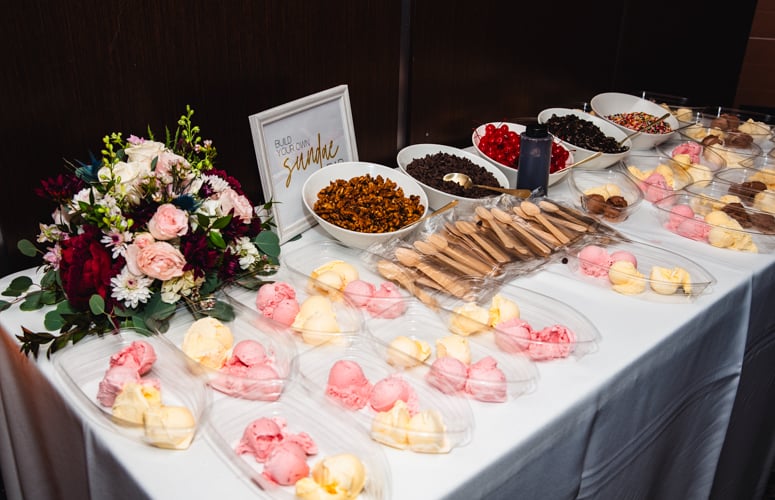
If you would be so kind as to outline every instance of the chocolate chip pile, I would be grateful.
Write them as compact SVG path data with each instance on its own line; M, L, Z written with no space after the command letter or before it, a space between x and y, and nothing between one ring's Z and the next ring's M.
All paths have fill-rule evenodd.
M495 196L495 192L479 188L465 188L455 182L442 180L445 174L456 172L466 174L472 179L473 184L485 185L496 187L500 186L499 182L491 172L468 159L451 154L442 152L429 154L424 157L412 160L406 167L407 173L420 182L445 193L466 198L481 198Z
M629 149L625 146L619 146L618 141L612 137L605 134L599 127L589 120L585 120L575 115L569 115L561 116L553 115L546 123L548 131L553 135L569 143L582 148L594 151L601 151L604 153L613 154L625 152Z

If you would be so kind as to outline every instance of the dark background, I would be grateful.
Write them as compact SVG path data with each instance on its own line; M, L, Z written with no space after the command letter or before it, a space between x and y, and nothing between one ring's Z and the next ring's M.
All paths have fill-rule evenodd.
M736 2L734 8L714 9L699 1L516 2L512 0L481 2L452 2L444 0L211 0L63 1L17 0L5 3L0 23L4 54L0 83L3 153L0 158L0 275L39 264L39 260L22 257L15 245L20 238L35 239L40 221L48 222L50 209L32 193L41 179L61 172L67 160L87 160L89 152L98 153L103 135L115 131L140 135L150 126L155 132L171 126L189 103L196 110L195 121L220 152L216 164L241 180L254 203L264 201L247 116L340 84L348 84L360 160L395 165L395 153L406 144L428 142L469 147L471 130L488 120L518 121L547 107L576 105L603 91L639 93L643 90L690 97L692 104L732 105L756 3L752 0Z

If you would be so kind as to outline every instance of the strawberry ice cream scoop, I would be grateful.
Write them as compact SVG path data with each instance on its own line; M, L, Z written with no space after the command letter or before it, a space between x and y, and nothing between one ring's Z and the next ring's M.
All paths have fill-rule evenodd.
M381 380L374 385L371 393L369 402L371 406L375 411L380 412L390 411L398 400L405 401L411 415L415 414L419 409L419 405L416 393L409 383L398 374L393 374L388 377Z
M119 366L134 366L140 375L146 374L151 368L157 357L152 345L145 341L139 340L133 342L118 352L113 354L110 358L110 367Z
M667 224L667 229L676 232L678 227L688 219L694 219L694 212L692 208L685 204L680 204L672 207L671 209L669 218Z
M366 305L367 311L374 317L389 319L396 318L404 314L406 307L406 303L396 284L389 282L383 282L375 291L373 296Z
M364 280L357 279L349 282L344 288L344 292L349 299L358 307L365 307L369 301L374 296L375 290L374 285Z
M642 182L640 187L644 194L644 199L652 203L666 197L672 190L664 176L659 173L652 173Z
M250 423L243 432L243 435L235 451L238 454L250 454L254 456L257 462L261 463L265 461L274 445L280 442L283 438L281 427L276 420L264 417L262 417Z
M485 402L503 402L507 400L507 386L505 374L497 365L497 361L490 356L486 356L477 362L471 365L468 372L468 378L466 382L465 391L477 400Z
M100 382L98 388L97 400L105 407L112 407L118 394L128 382L139 383L141 379L136 366L131 363L127 365L116 365L109 368Z
M613 263L619 261L625 261L629 262L633 264L633 266L637 267L637 258L630 252L622 250L611 252L610 256Z
M607 276L609 268L612 262L610 256L605 248L595 245L588 245L579 252L578 256L579 270L586 275L596 277L600 277Z
M262 474L268 479L280 485L286 486L295 484L299 480L309 474L310 468L306 461L307 456L303 449L295 442L284 441L273 447L266 459Z
M360 365L356 362L348 360L337 360L330 369L326 390L326 394L337 400L348 408L353 410L357 410L365 407L369 400L372 388L372 385L366 377Z
M235 364L240 363L246 366L251 366L268 362L269 359L263 345L255 340L247 339L239 342L233 347L231 359L226 364Z
M456 358L448 356L438 358L433 362L429 371L426 376L426 380L429 384L443 393L448 394L453 394L464 390L468 373L468 367L462 362Z
M701 144L693 142L686 142L674 148L671 154L674 157L680 154L685 154L689 155L691 163L695 164L700 162L700 155L702 151L703 146Z
M268 283L261 286L258 291L256 298L256 305L258 309L264 316L287 325L291 324L299 311L299 305L296 297L296 293L292 286L284 282L279 282L272 283Z
M495 327L494 340L499 349L505 352L512 353L518 353L526 350L529 340L533 338L534 334L532 327L528 322L519 318L513 318L513 319L500 323Z

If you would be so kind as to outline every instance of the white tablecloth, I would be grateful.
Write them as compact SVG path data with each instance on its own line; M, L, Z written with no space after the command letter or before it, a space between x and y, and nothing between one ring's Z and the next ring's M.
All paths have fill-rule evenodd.
M581 310L596 324L602 336L598 351L584 357L540 364L537 390L505 404L472 403L476 427L472 443L443 455L427 455L385 448L392 479L393 498L401 500L443 498L708 498L735 400L747 339L773 320L760 294L773 292L775 256L753 255L711 248L668 233L658 226L651 206L645 204L618 228L632 237L682 253L705 266L717 280L711 291L692 302L665 304L620 295L560 276L549 269L516 280L517 284L557 298ZM256 491L221 461L200 435L186 452L162 450L134 442L82 418L85 408L69 394L51 362L43 356L35 362L22 357L13 339L23 326L42 331L42 315L11 309L0 314L0 325L4 330L0 364L0 445L3 475L9 498L246 498ZM312 228L288 248L325 237L319 228ZM561 201L569 199L564 183L550 188L550 197ZM0 279L0 288L5 288L13 275Z

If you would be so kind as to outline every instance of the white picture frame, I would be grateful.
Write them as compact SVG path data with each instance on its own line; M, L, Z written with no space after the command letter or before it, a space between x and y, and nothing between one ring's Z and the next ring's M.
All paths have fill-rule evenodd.
M312 172L341 162L358 161L358 156L347 84L341 85L249 116L250 124L261 183L265 200L274 202L271 209L281 245L316 224L310 213L305 213L301 193L302 186Z

